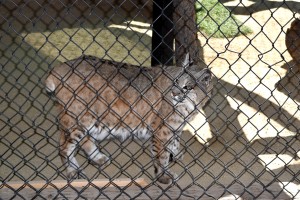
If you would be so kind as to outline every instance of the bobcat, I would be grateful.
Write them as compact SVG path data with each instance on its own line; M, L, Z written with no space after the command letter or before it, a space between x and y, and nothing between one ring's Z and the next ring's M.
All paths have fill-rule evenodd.
M154 170L158 181L165 184L170 184L176 175L170 172L168 168L169 162L180 158L179 149L179 139L185 123L192 118L195 114L210 98L212 87L211 81L212 75L209 69L200 70L196 65L192 65L187 54L181 67L172 66L147 68L109 61L85 55L57 66L50 72L45 82L47 92L54 93L59 106L59 120L61 133L60 140L60 157L66 168L68 178L76 177L80 170L74 154L76 148L79 144L93 163L101 166L109 163L108 157L101 153L95 144L96 140L102 140L118 136L124 139L131 135L143 138L152 138L152 150L154 158Z

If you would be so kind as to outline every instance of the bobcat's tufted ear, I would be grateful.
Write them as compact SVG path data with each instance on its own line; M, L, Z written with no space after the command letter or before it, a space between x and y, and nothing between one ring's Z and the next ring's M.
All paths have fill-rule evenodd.
M190 57L188 52L185 56L185 57L182 63L181 63L183 68L185 68L185 69L192 65L193 63L194 62L190 61Z

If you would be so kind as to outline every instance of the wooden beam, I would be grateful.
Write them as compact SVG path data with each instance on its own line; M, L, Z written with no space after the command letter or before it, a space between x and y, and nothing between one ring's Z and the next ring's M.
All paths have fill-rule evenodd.
M106 187L117 186L119 187L130 186L134 184L142 186L146 186L147 182L143 179L139 178L134 180L128 179L118 179L111 181L107 179L98 179L91 181L90 181L83 179L79 179L69 182L65 180L54 180L50 182L42 181L30 181L26 183L25 182L17 181L12 181L5 184L2 183L5 189L6 188L12 188L16 189L21 188L32 188L32 187L37 189L44 188L48 188L52 187L57 188L62 188L66 186L75 187L83 187L88 186L91 184L98 187Z
M242 185L236 184L227 187L218 185L213 185L207 188L197 185L192 185L188 187L175 184L170 186L166 185L162 185L154 182L149 184L142 179L137 179L133 181L129 179L119 179L111 182L108 180L96 180L92 181L82 180L76 180L68 183L67 181L63 180L51 181L51 183L43 181L32 181L25 184L22 182L12 182L1 184L0 191L0 199L55 199L163 199L202 199L206 200L211 199L219 199L221 198L225 200L238 199L300 199L300 191L297 185L289 183L291 185L284 185L281 183L274 183L268 186L264 186L259 183L254 183L246 188Z

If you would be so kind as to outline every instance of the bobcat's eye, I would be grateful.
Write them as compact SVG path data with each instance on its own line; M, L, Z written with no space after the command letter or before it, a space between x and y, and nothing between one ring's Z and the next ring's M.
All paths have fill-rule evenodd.
M186 85L182 88L185 90L191 90L195 87L192 85Z

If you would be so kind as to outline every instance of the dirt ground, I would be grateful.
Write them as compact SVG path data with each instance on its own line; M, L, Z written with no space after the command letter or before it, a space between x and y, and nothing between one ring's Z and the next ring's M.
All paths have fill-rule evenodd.
M249 128L246 134L249 140L253 139L259 129L259 137L274 137L279 133L274 128L281 131L282 136L294 135L296 133L287 129L282 130L287 124L276 123L277 119L273 120L271 116L266 116L267 109L258 108L259 110L251 105L251 94L265 99L264 102L255 101L256 107L265 104L273 104L286 111L295 118L299 118L298 107L299 97L296 88L298 85L297 75L298 70L287 51L285 43L285 32L294 18L294 14L291 10L284 8L272 8L274 9L255 12L250 18L249 15L237 15L238 18L245 21L245 25L249 26L253 31L252 35L240 36L235 38L221 39L211 38L207 39L204 35L198 34L204 49L204 57L205 61L219 80L215 87L225 87L227 83L231 85L231 88L226 90L225 97L233 109L237 109L242 112L240 118L247 121L241 126L245 129ZM230 95L234 89L233 86L237 86L245 91L249 97L245 96L244 99ZM231 2L223 4L227 6L237 6L238 2ZM264 126L267 124L273 126L274 132L270 131L270 127ZM251 2L247 1L242 3L251 5ZM252 126L258 130L252 130L250 126ZM243 94L238 91L236 95ZM264 111L258 114L257 111ZM288 72L289 68L293 71ZM298 5L296 2L294 6Z
M208 111L204 112L208 122L197 132L198 140L213 149L222 143L228 145L225 149L244 161L232 163L232 172L238 176L241 169L241 163L251 166L253 155L258 156L257 167L252 171L255 175L258 171L265 170L274 176L279 173L283 173L279 181L287 182L295 177L295 183L299 184L299 142L298 135L300 114L299 109L299 75L298 70L286 49L285 40L285 32L296 15L289 8L277 7L281 2L273 1L256 7L253 1L243 1L243 5L236 1L232 1L224 4L237 13L237 17L253 30L252 35L242 36L231 39L208 39L200 33L199 37L204 48L204 58L218 79L216 85L217 91L209 107L213 107L212 112ZM245 173L240 180L244 183L253 179L252 173ZM226 166L231 154L220 157ZM299 2L289 2L288 6L295 8L299 7ZM270 181L270 177L265 176L261 181ZM250 9L254 13L250 16L246 14ZM291 188L287 187L290 191L294 191L295 184ZM187 129L192 132L198 126L194 124L194 129ZM204 121L205 117L199 115L200 120ZM285 173L290 169L294 173ZM297 191L299 191L299 185L296 185ZM248 152L243 152L246 147ZM207 116L208 112L212 116Z
M227 190L233 183L249 189L254 182L263 188L270 184L275 184L275 188L279 191L283 189L286 199L300 194L299 176L300 158L300 142L298 136L300 121L299 105L300 99L298 90L299 82L299 74L296 67L286 49L285 42L285 33L291 22L295 17L294 13L300 6L300 2L290 1L283 4L279 1L266 1L258 6L254 1L223 1L225 5L242 21L254 31L251 35L225 39L208 38L199 32L199 38L204 49L204 60L215 76L215 91L210 103L185 130L182 143L185 156L183 161L173 167L179 177L178 183L183 187L193 184L206 188L218 185ZM55 112L52 102L43 90L43 79L51 67L60 62L80 56L84 48L84 53L119 61L150 66L151 31L149 22L133 22L129 24L111 24L107 27L88 27L84 29L67 27L62 30L22 32L20 38L6 37L3 33L4 43L8 48L1 47L1 59L2 67L0 83L1 91L0 117L2 158L6 161L1 164L0 176L4 180L19 180L60 179L64 177L56 172L63 170L57 155L57 142L58 134L55 122ZM123 177L136 178L141 177L150 183L153 176L151 153L145 147L141 147L141 142L127 141L109 141L100 143L102 151L113 159L112 164L101 172L86 161L83 154L78 156L89 178L98 178L109 177L113 179ZM254 192L244 189L240 194ZM184 172L187 167L190 173Z

